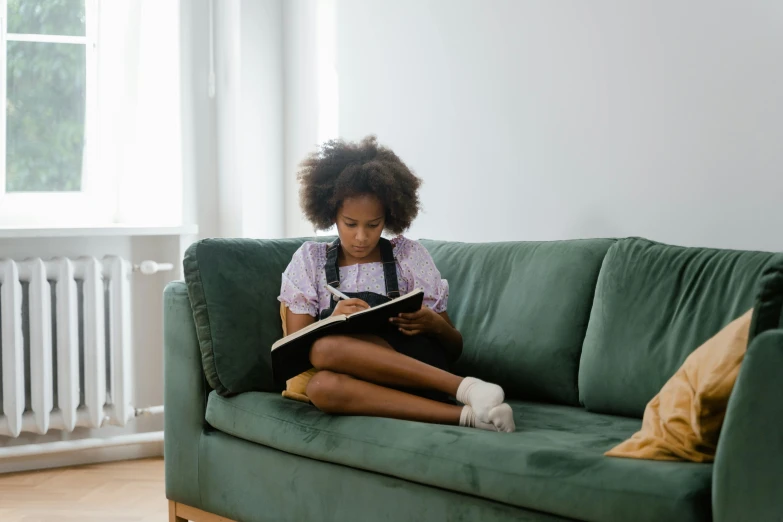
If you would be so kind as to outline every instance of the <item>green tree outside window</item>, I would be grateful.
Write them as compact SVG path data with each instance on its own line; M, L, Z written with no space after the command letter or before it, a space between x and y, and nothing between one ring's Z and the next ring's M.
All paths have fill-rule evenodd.
M85 0L8 0L8 27L6 83L6 192L53 191L79 191L81 187L85 145L86 68L86 43L59 43L28 41L13 41L14 34L38 35L85 36Z

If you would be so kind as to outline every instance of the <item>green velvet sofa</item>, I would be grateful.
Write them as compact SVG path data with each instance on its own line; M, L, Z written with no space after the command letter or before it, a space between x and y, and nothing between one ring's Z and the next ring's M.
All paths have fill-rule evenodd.
M448 312L466 340L464 352L454 371L502 384L515 413L517 431L512 434L377 418L329 416L306 404L284 399L271 371L269 348L282 335L277 297L281 273L303 239L273 240L207 239L191 245L184 260L185 282L173 282L165 289L165 447L166 493L175 516L207 520L213 514L239 521L504 521L508 520L665 521L783 521L783 254L677 247L637 238L562 241L471 244L423 240L451 289ZM608 458L603 453L639 429L645 405L695 348L749 308L755 309L748 352L730 401L714 464Z

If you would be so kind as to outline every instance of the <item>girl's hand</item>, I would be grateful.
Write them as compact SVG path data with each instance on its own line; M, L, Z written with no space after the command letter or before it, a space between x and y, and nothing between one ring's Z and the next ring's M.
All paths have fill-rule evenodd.
M333 316L342 314L349 315L371 307L363 300L356 298L351 298L353 299L341 300L340 299L331 315Z
M398 327L399 331L406 335L412 336L420 334L438 334L447 323L439 314L423 305L419 311L412 313L403 313L396 317L390 318L390 322Z

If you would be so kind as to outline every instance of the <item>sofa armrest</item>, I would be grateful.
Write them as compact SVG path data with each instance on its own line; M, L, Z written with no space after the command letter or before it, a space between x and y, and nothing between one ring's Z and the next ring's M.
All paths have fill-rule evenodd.
M718 446L714 470L712 500L714 521L718 522L744 520L783 520L783 498L781 494L781 477L783 473L783 330L778 329L765 332L752 341L744 358L729 404Z
M196 507L200 506L200 496L198 472L200 438L206 425L205 412L208 390L203 371L200 350L185 282L171 282L164 291L164 447L166 494L168 499Z

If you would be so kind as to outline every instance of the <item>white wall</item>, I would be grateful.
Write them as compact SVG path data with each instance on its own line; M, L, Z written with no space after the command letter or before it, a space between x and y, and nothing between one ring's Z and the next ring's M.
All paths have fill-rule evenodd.
M425 181L422 194L426 210L410 232L411 236L473 241L528 240L637 235L679 244L783 250L781 203L783 199L783 44L783 3L762 0L730 1L653 2L610 0L576 1L460 0L338 0L337 11L340 134L352 140L374 132L382 143L390 145Z
M317 23L317 15L314 0L287 0L284 4L283 18L284 22L284 82L285 88L284 111L284 128L285 144L284 167L285 232L288 237L298 237L312 235L313 230L302 218L298 203L298 184L296 180L297 165L318 143L318 123L317 46L315 34Z
M298 164L320 144L330 139L339 137L336 74L336 0L286 0L283 5L284 101L284 136L285 140L284 173L285 231L286 237L308 237L314 235L313 227L303 218L298 202L298 184L296 177Z
M244 177L243 196L243 236L272 238L284 236L283 173L284 143L283 136L283 65L282 0L243 0L241 12L241 123L239 140L241 144L239 169Z
M212 237L219 235L218 206L218 179L215 99L210 97L208 90L209 68L209 21L208 0L188 0L181 3L181 46L182 129L183 173L183 224L199 224L199 236Z
M283 86L282 0L224 0L215 3L216 117L218 221L220 235L234 237L279 237L283 236Z

